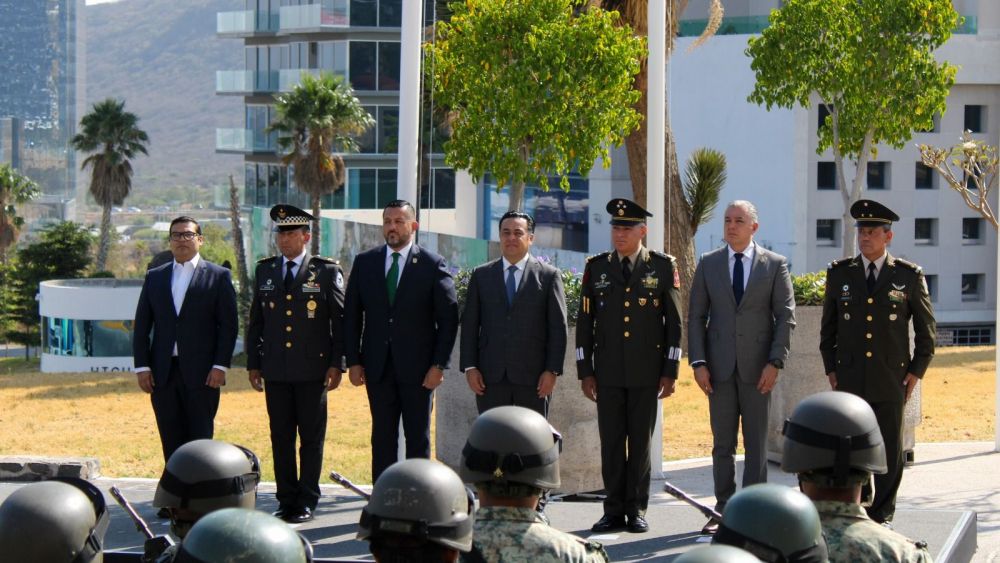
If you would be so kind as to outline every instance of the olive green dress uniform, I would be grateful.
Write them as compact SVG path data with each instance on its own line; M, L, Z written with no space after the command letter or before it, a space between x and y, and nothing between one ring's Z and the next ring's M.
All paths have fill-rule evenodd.
M679 272L672 256L641 248L627 284L616 252L607 252L588 259L583 277L576 338L578 373L580 379L596 375L598 422L601 440L602 474L607 494L604 507L606 516L643 516L648 505L650 474L650 443L657 415L659 382L661 377L677 378L680 349L681 327L679 287Z
M920 266L887 254L871 294L867 290L865 267L861 255L833 262L828 269L820 338L820 348L826 373L836 372L837 390L853 393L865 399L874 410L885 442L888 473L875 475L875 496L868 514L877 522L891 520L894 513L896 493L902 478L903 463L902 440L905 393L904 379L908 372L922 379L934 354L936 325L926 284ZM909 341L909 325L912 318L915 347L911 355Z

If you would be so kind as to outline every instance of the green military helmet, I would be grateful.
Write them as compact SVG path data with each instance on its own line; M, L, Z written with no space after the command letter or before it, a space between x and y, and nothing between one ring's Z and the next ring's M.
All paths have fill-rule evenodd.
M800 492L784 486L764 483L747 487L734 494L726 505L718 532L713 539L713 543L733 546L749 552L760 560L770 562L827 562L827 550L818 513L811 500Z
M0 506L0 559L14 561L43 561L47 563L100 563L103 559L102 550L104 537L110 522L107 508L102 492L84 479L64 478L30 484L15 490Z
M867 402L853 394L835 391L826 391L806 397L794 410L790 418L786 421L782 432L784 436L782 470L799 474L806 479L828 487L843 487L867 481L871 473L885 473L887 469L885 448L876 417Z
M472 427L466 444L463 449L460 470L463 481L474 483L499 482L504 483L518 483L550 491L560 486L559 456L561 451L562 438L542 415L527 408L515 406L502 406L487 410L477 418Z
M236 563L310 563L313 558L312 548L308 541L281 520L263 512L242 508L226 508L212 512L197 521L182 542L174 563L213 563L217 562Z
M472 544L474 501L471 493L454 471L442 463L426 459L414 458L395 463L385 470L375 483L368 505L362 511L357 538L365 540L394 535L415 537L464 552L470 551Z
M260 461L249 449L216 440L203 439L189 442L178 448L169 458L154 495L153 507L185 509L203 515L218 509L232 507L255 508L256 487L260 479Z
M674 563L759 563L760 560L748 552L728 545L711 545L693 549L684 553L674 560Z

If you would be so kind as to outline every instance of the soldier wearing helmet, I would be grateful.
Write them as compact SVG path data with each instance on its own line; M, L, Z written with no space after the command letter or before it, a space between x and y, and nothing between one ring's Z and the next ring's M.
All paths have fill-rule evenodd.
M183 539L199 519L210 513L224 508L237 507L254 509L256 500L256 488L260 478L260 462L254 453L243 447L216 440L203 439L186 443L177 449L169 458L154 495L153 506L168 510L171 526L171 532L179 538ZM158 561L173 561L176 554L176 545L164 551Z
M29 484L13 492L0 506L0 556L6 561L43 561L47 563L101 563L104 537L110 522L103 494L92 484L82 479L66 478Z
M822 534L818 513L808 498L801 493L790 488L774 484L756 484L741 490L732 497L725 507L722 521L712 543L733 546L747 551L762 561L780 563L825 563L827 559L827 547Z
M472 545L474 501L471 494L454 471L440 462L419 458L412 458L390 465L376 480L368 505L362 511L357 538L369 541L370 550L376 561L390 561L394 563L445 562L458 562L459 552L468 552Z
M795 409L783 428L784 442L782 470L798 475L801 490L812 500L818 511L832 562L926 562L932 560L923 542L914 542L869 518L861 504L862 486L870 480L873 473L884 474L887 470L885 447L875 414L866 401L855 395L844 392L828 391L807 397Z
M244 508L226 508L212 512L200 519L191 529L180 546L175 563L211 563L224 561L228 563L311 563L313 559L312 547L307 540L282 521L268 514Z
M476 485L480 501L480 508L476 515L473 549L462 561L478 563L483 562L523 561L538 558L549 560L580 562L602 562L610 561L602 546L555 529L535 510L542 493L560 486L559 463L561 437L541 414L523 407L503 406L491 409L480 415L473 425L462 453L460 472L463 479Z
M673 563L759 563L759 560L748 552L728 545L711 545L709 546L699 547L686 552L675 559Z

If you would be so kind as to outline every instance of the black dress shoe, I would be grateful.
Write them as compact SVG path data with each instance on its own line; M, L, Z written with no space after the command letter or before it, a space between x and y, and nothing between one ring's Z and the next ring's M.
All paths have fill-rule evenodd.
M298 507L287 511L282 519L288 523L297 524L307 522L313 520L312 510L307 507Z
M275 517L283 520L290 510L290 507L286 506L280 505L278 509L271 514Z
M171 514L170 513L169 509L164 507L159 509L156 514L157 518L162 519L169 519Z
M719 523L714 519L710 519L701 530L701 535L715 535L718 531Z
M643 516L639 515L629 516L628 519L627 530L632 533L643 533L648 531L649 527Z
M620 515L614 516L605 514L599 521L592 526L591 530L594 532L606 532L622 530L626 528L626 520L624 516Z

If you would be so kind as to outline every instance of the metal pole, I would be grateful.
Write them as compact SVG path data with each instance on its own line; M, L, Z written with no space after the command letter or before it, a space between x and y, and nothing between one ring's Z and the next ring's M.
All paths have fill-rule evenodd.
M996 330L1000 327L1000 323L996 323L994 331L994 340L997 344L995 346L996 350L995 357L995 401L994 424L995 440L994 451L1000 452L1000 338L996 338ZM1000 236L998 236L997 245L997 282L998 288L997 295L1000 296Z
M417 182L419 154L418 134L419 130L419 113L421 94L421 36L423 20L423 1L407 1L402 3L402 20L400 54L400 83L397 198L406 200L416 205L419 199Z
M654 216L649 223L646 241L649 250L664 251L664 235L667 218L664 212L664 199L665 109L666 20L667 0L650 0L648 10L647 107L647 198L644 206ZM662 408L659 408L650 451L652 463L651 472L654 478L663 478L662 464L663 454Z

